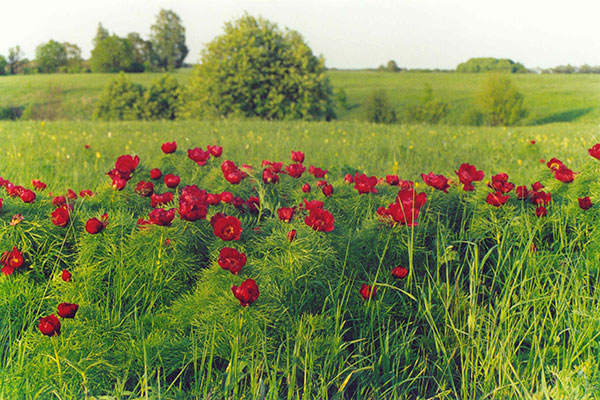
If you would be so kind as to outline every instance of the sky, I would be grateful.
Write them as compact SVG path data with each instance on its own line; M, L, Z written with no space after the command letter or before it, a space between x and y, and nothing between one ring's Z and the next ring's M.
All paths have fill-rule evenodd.
M245 13L266 18L277 24L300 32L315 54L323 55L328 68L373 68L392 59L401 67L454 69L458 64L472 57L509 58L531 68L564 65L600 65L600 0L336 0L30 0L0 0L4 3L0 9L0 55L6 56L10 47L20 45L28 58L35 58L35 47L51 39L78 44L85 59L89 57L99 21L111 32L123 36L130 32L137 32L147 39L160 8L172 9L180 16L186 29L186 40L189 52L185 62L198 63L203 46L222 32L224 23L240 17Z

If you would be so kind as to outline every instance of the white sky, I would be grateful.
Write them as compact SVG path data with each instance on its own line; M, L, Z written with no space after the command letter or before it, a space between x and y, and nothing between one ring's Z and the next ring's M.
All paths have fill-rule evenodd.
M260 15L272 21L300 32L316 54L324 55L327 67L348 68L375 67L392 59L403 67L452 68L471 57L487 56L512 59L530 67L550 67L566 63L600 65L600 0L323 0L42 0L0 0L0 54L6 56L10 47L20 45L28 58L34 58L36 45L51 39L79 44L85 58L89 57L98 21L111 32L123 36L130 32L138 32L146 38L160 8L172 9L182 18L190 51L186 62L197 62L203 45L222 32L223 22L240 17L245 11L253 15Z

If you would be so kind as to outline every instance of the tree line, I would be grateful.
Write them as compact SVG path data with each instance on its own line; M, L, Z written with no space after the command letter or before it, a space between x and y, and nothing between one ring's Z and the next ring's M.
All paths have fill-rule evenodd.
M100 23L93 41L93 49L89 60L84 60L81 55L81 49L76 44L51 40L36 47L35 60L28 60L19 45L9 49L7 57L0 55L0 75L9 74L53 73L110 72L136 72L170 70L182 67L184 60L188 53L188 49L185 42L185 29L180 18L174 11L161 9L150 29L149 40L144 39L138 32L133 32L124 37L112 34Z

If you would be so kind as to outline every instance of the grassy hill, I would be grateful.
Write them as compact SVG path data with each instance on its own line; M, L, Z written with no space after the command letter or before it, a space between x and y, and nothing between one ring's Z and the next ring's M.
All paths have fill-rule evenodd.
M435 97L451 105L447 119L450 124L461 124L465 113L473 103L473 94L486 74L428 73L391 73L368 71L328 71L335 91L342 89L346 91L351 108L347 110L337 107L338 118L342 120L364 120L362 104L373 90L382 89L386 91L394 107L399 110L419 102L426 85L431 85ZM37 119L52 120L85 120L91 117L95 102L105 86L116 75L110 74L75 74L71 75L57 74L45 75L41 74L25 76L0 76L0 107L16 107L23 110L30 105L35 105ZM600 121L600 75L550 75L516 74L511 77L525 97L525 104L530 112L523 125L537 125L558 122L570 122L577 121L595 123ZM129 74L134 82L148 85L161 74ZM174 74L182 82L186 82L191 70L180 70Z

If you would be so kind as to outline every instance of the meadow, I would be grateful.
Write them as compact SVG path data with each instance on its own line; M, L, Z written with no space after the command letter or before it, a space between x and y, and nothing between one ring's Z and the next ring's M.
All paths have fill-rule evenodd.
M354 121L319 122L211 121L142 122L26 121L0 123L4 154L0 161L1 177L30 189L35 178L48 184L32 204L2 191L3 205L0 211L0 252L16 247L24 254L24 265L0 281L0 399L507 399L595 399L600 392L599 243L597 204L583 211L577 199L588 195L594 204L600 200L599 163L588 151L599 139L595 108L575 122L504 128L413 125L380 125ZM256 196L258 201L235 206L224 201L209 206L206 220L188 221L176 216L170 224L139 225L155 209L136 187L138 181L149 181L152 168L182 177L178 188L167 188L161 179L153 181L155 193L174 193L174 201L155 207L182 211L183 186L195 185L212 193L230 192L246 201ZM518 199L513 190L506 204L497 207L486 202L491 177L504 172L516 186L541 182L552 195L545 217L536 216L537 203ZM290 150L305 152L305 169L312 165L329 170L322 179L305 173L299 179L280 173L278 184L264 179L263 171L276 169L262 160L291 164ZM40 332L39 319L53 313L63 301L80 305L74 319L62 318L61 335L47 337ZM64 227L52 223L53 198L69 191L93 190L95 196L67 200L74 206ZM410 194L406 204L420 208L414 224L390 221L379 209L396 204L398 191ZM130 182L118 191L107 174L126 153L141 158ZM240 240L222 241L209 221L220 212L240 219L242 230ZM246 253L247 262L236 276L218 264L224 245ZM335 219L332 228L310 226L310 215L320 213L300 206L306 200L319 200ZM465 191L455 172L465 162L486 173L473 192ZM249 278L256 280L261 294L245 307L237 300L230 288ZM222 161L254 165L254 171L237 186L226 181ZM188 158L188 148L222 145L223 154L201 167ZM577 173L572 184L558 181L546 163L555 156ZM361 194L345 175L384 177L369 193ZM576 103L547 101L549 109L538 108L541 116L586 106L587 97ZM420 174L432 172L451 178L447 193L425 184ZM108 225L96 235L86 231L87 221L107 213ZM414 181L414 190L385 184L385 176ZM278 216L279 209L296 205L295 215L287 223ZM160 144L177 141L177 152L164 155ZM362 90L346 81L349 97L360 99ZM414 206L415 193L425 193L426 203ZM328 196L318 180L332 184L333 194ZM451 91L459 102L462 88L459 83ZM396 266L406 267L406 274L392 275ZM61 278L63 269L73 274L68 283ZM371 297L363 285L378 288ZM593 90L583 81L578 91ZM313 188L307 193L300 189L305 182ZM539 92L559 89L538 85ZM520 82L546 77L524 76ZM415 97L421 88L414 82Z
M364 111L361 106L373 90L385 89L393 107L399 110L419 103L426 86L430 85L436 98L449 104L449 114L444 122L454 125L462 125L465 112L474 105L473 95L486 74L433 73L391 73L368 71L344 71L330 70L328 73L335 93L342 89L348 94L349 110L337 105L336 112L340 120L364 120ZM91 118L95 102L115 74L40 74L38 75L0 76L0 107L16 107L24 110L29 106L35 107L34 118L42 120L86 120ZM600 120L600 76L591 74L560 75L513 74L511 79L525 97L525 105L530 112L520 125L541 125L550 123L571 122L589 123ZM141 74L128 74L134 82L147 86L161 74L145 73ZM174 76L182 83L187 82L191 69L181 69Z

